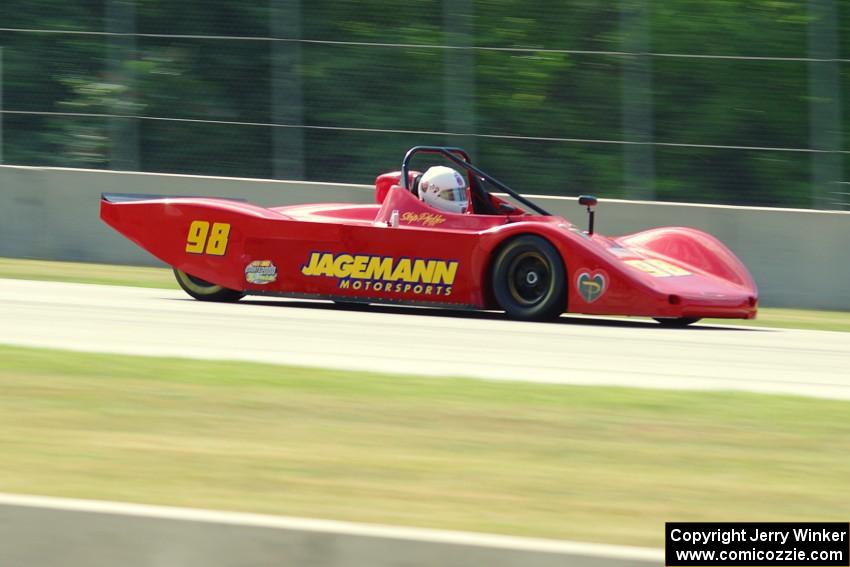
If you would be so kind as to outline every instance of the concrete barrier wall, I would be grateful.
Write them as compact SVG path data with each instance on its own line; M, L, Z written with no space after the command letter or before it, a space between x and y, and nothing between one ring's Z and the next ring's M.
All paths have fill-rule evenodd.
M660 550L599 545L442 531L185 509L0 494L0 566L46 566L81 567L104 566L139 567L435 567L564 567L657 567L663 564L663 554Z
M157 261L111 230L99 220L99 195L103 192L118 192L241 197L261 205L280 205L311 202L373 202L373 190L370 186L81 170L0 166L0 256L157 266ZM840 212L603 200L598 207L597 231L615 236L656 226L674 225L693 226L715 234L735 252L751 270L761 290L762 305L850 310L850 212ZM583 225L585 213L571 197L532 197L545 208Z
M100 193L111 192L188 196L238 197L264 206L317 202L373 202L373 192L366 186L172 175L52 168L0 166L0 256L135 265L163 265L105 225L99 218Z

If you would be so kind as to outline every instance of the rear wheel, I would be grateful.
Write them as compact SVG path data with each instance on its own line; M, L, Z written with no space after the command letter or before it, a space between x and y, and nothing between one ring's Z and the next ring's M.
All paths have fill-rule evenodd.
M566 310L566 271L559 253L549 242L539 236L525 235L510 240L498 253L493 264L492 275L493 293L500 307L512 318L524 320L545 320L557 318Z
M195 299L203 301L224 302L235 302L246 295L242 292L226 288L206 281L176 269L173 269L175 276L178 283L183 290Z
M671 328L682 328L690 325L699 321L701 318L689 317L683 317L679 318L654 318L661 326Z

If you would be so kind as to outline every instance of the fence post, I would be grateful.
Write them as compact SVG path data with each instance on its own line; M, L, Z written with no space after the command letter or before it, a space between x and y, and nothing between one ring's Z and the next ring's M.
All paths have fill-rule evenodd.
M451 146L463 146L474 161L480 160L477 154L475 109L476 84L475 77L475 53L473 49L444 49L444 71L443 82L444 104L444 127L446 132L468 134L462 137L449 136L445 143ZM475 14L473 0L442 0L444 43L450 46L472 47L475 41L474 32Z
M112 101L110 113L114 115L127 115L135 112L136 106L132 91L134 87L134 69L129 63L134 59L136 46L135 36L136 18L135 0L108 0L106 8L106 20L107 32L118 35L109 35L107 40L108 58L108 72L110 82L125 87L124 91L116 94ZM139 136L137 119L113 116L109 118L109 132L110 144L109 167L114 170L139 170Z
M652 64L649 56L651 39L650 34L650 8L647 0L621 0L620 17L621 51L631 54L623 57L622 80L622 118L623 140L627 142L623 147L624 186L626 198L640 200L653 200L655 196L655 171L653 107Z
M836 1L832 0L808 0L808 49L810 61L808 65L810 146L814 151L811 160L812 205L818 209L837 209L847 200L839 199L843 169L841 149L842 139L840 76L838 57L839 46Z
M303 96L301 72L302 45L297 41L271 41L271 68L272 78L271 85L272 113L273 123L278 125L303 126ZM301 180L305 178L304 132L302 128L274 126L272 135L273 141L272 157L274 178L281 179ZM271 22L271 35L276 40L282 39L301 40L301 15L302 9L301 0L270 0Z

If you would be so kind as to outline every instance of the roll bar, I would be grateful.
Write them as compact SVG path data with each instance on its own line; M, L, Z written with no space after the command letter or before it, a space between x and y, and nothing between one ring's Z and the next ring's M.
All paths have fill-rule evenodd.
M417 146L410 149L403 158L401 181L403 187L409 190L409 173L411 160L417 153L440 154L467 171L484 179L500 190L508 194L513 198L543 216L551 216L551 214L528 199L522 196L505 184L476 167L472 165L468 153L462 149L455 147L425 146Z

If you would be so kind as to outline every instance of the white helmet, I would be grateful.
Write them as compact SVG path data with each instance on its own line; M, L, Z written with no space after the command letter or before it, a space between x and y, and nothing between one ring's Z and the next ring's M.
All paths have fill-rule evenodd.
M418 191L420 199L429 205L444 211L455 213L465 213L468 207L467 184L463 176L454 169L443 166L435 166L429 168L421 177Z

